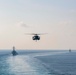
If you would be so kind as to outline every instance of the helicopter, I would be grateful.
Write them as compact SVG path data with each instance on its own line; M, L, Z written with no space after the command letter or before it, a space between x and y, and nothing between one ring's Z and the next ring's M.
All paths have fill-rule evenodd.
M35 35L32 37L32 41L33 40L37 41L40 40L40 36L38 35L44 35L46 33L42 34L38 34L34 33L29 34L25 33L28 35Z

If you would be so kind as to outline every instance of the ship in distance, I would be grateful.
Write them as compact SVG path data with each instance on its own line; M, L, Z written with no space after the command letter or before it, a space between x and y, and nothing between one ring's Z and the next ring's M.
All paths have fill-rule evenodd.
M12 55L15 56L19 54L16 52L14 45L13 48Z

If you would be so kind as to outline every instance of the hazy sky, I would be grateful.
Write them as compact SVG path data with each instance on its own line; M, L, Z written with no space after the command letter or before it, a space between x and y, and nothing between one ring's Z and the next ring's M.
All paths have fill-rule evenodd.
M72 49L76 49L76 0L0 0L0 49L11 49L13 45L16 46L16 49L67 49L71 48ZM24 33L49 33L45 35L41 35L41 40L37 42L33 41L31 35L24 35Z

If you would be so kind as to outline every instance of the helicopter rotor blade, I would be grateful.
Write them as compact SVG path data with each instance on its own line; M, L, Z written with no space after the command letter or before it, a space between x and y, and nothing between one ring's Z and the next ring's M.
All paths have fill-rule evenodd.
M34 33L25 33L25 35L37 35Z
M47 34L47 33L35 34L37 33L25 33L25 35L43 35Z
M40 34L36 34L39 35L44 35L48 33L42 33Z

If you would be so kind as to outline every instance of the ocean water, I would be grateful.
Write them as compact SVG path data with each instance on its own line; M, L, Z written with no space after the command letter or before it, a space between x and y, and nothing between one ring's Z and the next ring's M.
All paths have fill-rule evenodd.
M38 50L17 50L18 54L17 56L12 56L11 51L12 50L0 50L0 75L76 75L76 51L68 52L70 51L65 50L61 51L63 50L53 50L55 51L51 50L50 51L48 50L40 50L42 51Z

